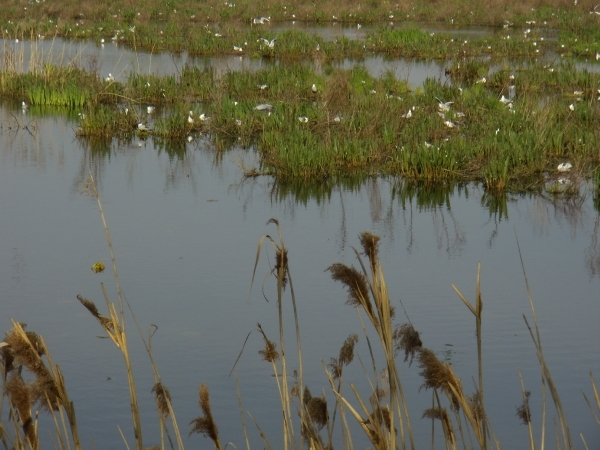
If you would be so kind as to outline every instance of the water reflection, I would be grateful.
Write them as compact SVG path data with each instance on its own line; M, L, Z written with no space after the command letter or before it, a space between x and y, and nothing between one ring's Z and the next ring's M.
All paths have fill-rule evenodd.
M11 46L17 45L24 62L23 71L34 71L47 62L58 65L76 64L104 78L110 75L117 81L125 83L130 74L151 74L155 76L164 76L179 75L184 65L214 70L216 76L220 77L231 71L257 71L273 65L282 64L279 60L230 55L209 57L193 57L184 52L177 54L165 52L153 53L134 51L111 43L101 48L96 43L74 42L58 39L33 42L25 41L18 44L10 43ZM407 59L390 59L379 55L357 60L347 59L331 63L335 67L346 69L362 64L372 76L379 77L387 71L391 71L400 79L406 79L412 86L420 86L426 78L441 78L447 65L445 61L431 61ZM320 61L306 61L305 64L312 64L317 71L322 69Z

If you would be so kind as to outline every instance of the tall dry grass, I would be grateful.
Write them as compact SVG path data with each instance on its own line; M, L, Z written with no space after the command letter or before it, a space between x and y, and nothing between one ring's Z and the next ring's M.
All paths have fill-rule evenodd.
M268 223L276 225L277 237L266 235L259 240L252 279L253 285L264 244L271 243L275 253L275 263L265 278L273 275L277 283L278 337L272 340L267 329L259 323L256 330L264 344L258 355L271 365L281 409L272 413L281 414L283 442L273 446L257 419L243 409L238 385L239 402L247 449L251 448L244 419L246 414L259 430L265 448L333 450L336 423L340 428L343 448L355 448L350 430L358 426L374 449L418 449L423 443L415 442L409 410L402 385L399 366L416 360L422 380L421 389L432 391L432 404L422 412L422 417L432 420L432 446L438 422L444 437L444 446L448 449L469 448L502 449L485 412L483 381L483 305L481 289L481 266L477 271L474 305L453 285L454 290L474 316L477 341L478 377L474 392L468 393L451 365L440 360L432 349L425 347L418 332L405 311L407 323L397 324L395 307L391 303L379 254L379 237L366 231L360 235L361 251L354 249L359 268L336 262L328 268L333 279L342 283L348 291L347 304L356 308L361 328L368 345L374 380L365 372L371 389L365 397L351 382L352 397L344 385L344 370L356 357L355 346L360 337L353 333L343 342L338 356L323 366L331 390L316 396L304 383L298 312L289 265L289 255L279 223L273 218ZM34 406L50 412L55 426L55 447L60 449L81 448L74 405L69 399L60 367L53 363L43 339L14 320L13 327L0 345L3 392L2 406L6 403L9 409L6 420L0 408L0 440L6 449L39 449L42 445L38 430L38 413ZM139 408L126 331L125 306L129 307L152 364L155 380L152 392L156 400L161 436L161 448L184 448L168 389L161 378L152 353L153 326L146 339L121 289L112 242L96 186L91 174L87 185L88 193L96 198L106 233L118 295L117 303L109 301L105 286L101 286L108 314L103 316L92 301L78 297L122 354L127 371L135 445L140 450L144 448ZM536 313L523 264L523 270L532 313L533 327L524 315L525 322L530 332L542 374L542 420L537 442L531 421L530 394L519 371L523 397L516 414L528 427L530 449L545 448L547 437L547 406L553 404L556 414L555 434L558 448L573 449L574 445L559 394L543 354ZM216 450L225 449L213 414L208 387L201 382L198 395L202 415L191 420L189 434L199 433L210 439ZM292 363L285 351L285 317L288 313L294 317L297 352ZM584 397L600 427L600 397L591 373L592 401ZM378 375L375 343L368 333L372 328L383 352L384 370ZM290 373L289 365L297 364L298 370ZM357 426L350 425L353 417Z

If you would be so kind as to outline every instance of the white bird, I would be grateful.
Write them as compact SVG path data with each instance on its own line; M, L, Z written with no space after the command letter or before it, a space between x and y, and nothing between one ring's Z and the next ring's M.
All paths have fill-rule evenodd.
M454 128L457 126L454 123L448 120L447 120L443 123L449 128Z
M476 81L476 83L485 84L487 80L486 79L485 77L482 78Z
M333 119L334 122L339 123L341 122L341 119L339 115L336 115Z
M155 111L155 107L153 106L147 106L147 113L150 114L154 113Z
M270 17L263 17L265 16L258 18L254 18L253 20L253 24L259 24L264 25L265 21L270 22Z
M234 51L241 52L243 52L243 48L237 46L233 46Z
M569 106L569 110L572 111L574 111L575 107L574 108L574 104L570 104Z
M502 95L499 101L504 104L507 104L511 103L511 100L503 95Z
M298 117L298 118L301 123L307 123L309 119L307 119L309 118L305 116L302 116Z
M572 164L569 162L564 162L566 163L562 163L557 166L557 170L560 172L568 172L572 168Z
M313 93L317 93L317 88L316 84L313 83L311 89Z
M235 123L237 126L241 126L242 125L242 121L239 119L237 119L236 118Z
M264 90L268 88L268 85L266 84L261 84L259 85L256 86L261 90Z
M110 72L107 77L105 79L106 82L112 82L114 81L114 77Z
M22 101L22 109L24 113L28 108L28 106L25 101Z
M101 44L104 44L105 41L104 38L101 38L100 41Z
M268 39L262 38L261 39L265 44L265 45L271 49L273 49L275 44L276 38L275 38L270 41Z
M188 142L192 142L193 138L191 135L187 137Z
M580 90L575 90L574 93L575 96L582 96L584 92Z
M148 129L144 124L140 122L137 127L139 131L143 132L147 132L148 130Z
M187 119L187 121L189 124L193 124L194 122L194 120L192 116L190 114Z
M438 107L439 111L444 112L448 112L450 109L450 107L453 103L453 101L447 102L443 102L439 99L435 99L438 101Z
M199 115L199 119L203 122L207 121L208 119L209 121L209 117L207 116L203 113Z
M412 111L410 108L407 113L402 115L402 118L404 118L408 119L412 117Z
M273 108L273 106L269 104L258 104L254 109L254 110L261 111L271 111Z

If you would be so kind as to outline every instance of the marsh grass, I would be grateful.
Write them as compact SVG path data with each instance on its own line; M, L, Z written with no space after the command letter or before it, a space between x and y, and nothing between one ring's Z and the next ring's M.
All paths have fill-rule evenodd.
M0 72L0 95L17 99L25 97L32 106L56 105L80 111L83 115L76 133L82 136L125 139L139 133L137 125L141 122L150 128L148 135L161 139L181 142L189 136L206 135L211 137L220 151L234 145L254 146L258 150L260 165L254 172L271 174L280 180L310 180L383 174L396 175L427 182L482 181L489 190L535 190L557 180L557 165L567 159L576 168L567 175L574 186L590 175L598 164L599 113L597 94L600 76L567 62L553 64L533 62L519 66L504 66L491 73L490 63L474 58L453 60L448 69L452 84L430 78L416 91L389 71L376 79L361 65L348 70L329 67L320 72L304 64L271 65L258 71L230 71L218 77L214 70L183 66L178 76L159 77L131 73L124 83L101 80L96 74L74 66L55 66L47 62L39 72L16 73L11 70ZM163 106L151 123L139 110L147 105ZM260 111L255 108L262 103L271 105L268 110ZM516 91L509 104L500 102ZM188 121L188 112L193 111L193 122ZM439 109L448 101L447 110Z

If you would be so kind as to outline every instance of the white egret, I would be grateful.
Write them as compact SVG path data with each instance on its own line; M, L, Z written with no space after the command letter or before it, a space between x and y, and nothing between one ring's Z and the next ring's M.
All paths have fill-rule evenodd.
M409 109L407 113L402 115L402 118L404 118L408 119L412 117L412 109Z
M150 114L154 113L155 111L155 107L153 106L147 106L147 113Z
M259 85L256 86L261 90L264 90L268 88L268 85L266 84L261 84Z
M569 162L564 162L566 163L562 163L557 166L557 170L560 172L568 172L573 167L571 163Z
M313 93L317 93L317 88L316 84L313 83L311 89Z
M242 47L239 47L234 45L233 47L234 51L241 52L243 52L244 51Z
M333 119L334 122L339 123L341 122L341 119L339 115L336 115Z
M242 121L239 119L237 119L236 118L235 123L237 126L241 126L242 125Z
M302 116L298 117L299 121L302 123L307 123L309 119L308 118L307 116Z
M502 95L499 101L504 104L507 104L511 103L511 100L503 95Z
M23 112L27 111L28 107L28 106L25 101L22 101L22 108Z
M107 77L105 79L106 82L112 82L114 81L114 77L110 72Z
M192 116L190 114L187 119L187 121L191 126L194 122L194 120Z
M140 122L137 127L140 132L147 132L148 130L148 129L144 124Z
M210 118L203 113L199 115L199 119L203 122L210 120L208 119Z
M575 107L574 108L574 104L570 104L569 106L569 110L572 111L574 111Z
M192 142L193 141L193 137L191 135L187 137L188 142Z
M485 77L482 78L476 81L477 84L485 84L487 80L486 79Z
M576 96L582 96L584 92L581 90L575 90L573 94Z

